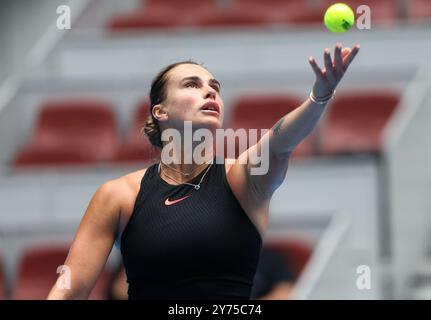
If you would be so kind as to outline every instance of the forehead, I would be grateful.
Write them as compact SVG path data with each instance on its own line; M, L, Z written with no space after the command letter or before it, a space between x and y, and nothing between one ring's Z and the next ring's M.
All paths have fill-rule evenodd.
M181 81L183 79L187 77L193 76L197 76L204 80L206 80L214 78L214 77L209 71L202 67L198 65L190 64L182 64L178 66L177 66L171 70L170 71L168 75L170 82L177 83Z

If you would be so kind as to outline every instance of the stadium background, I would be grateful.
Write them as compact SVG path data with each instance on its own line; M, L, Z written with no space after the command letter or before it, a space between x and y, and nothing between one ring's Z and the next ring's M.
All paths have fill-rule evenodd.
M314 76L306 58L316 56L322 67L323 50L340 42L345 46L362 45L360 52L337 90L337 95L311 136L301 144L292 159L287 179L276 193L271 204L271 223L265 245L275 246L288 257L298 275L295 285L296 299L431 299L430 237L431 233L431 139L431 78L429 58L431 51L431 3L426 0L345 0L354 10L362 3L371 7L371 30L359 30L355 27L345 34L331 34L321 23L324 11L332 1L320 0L129 0L125 1L105 0L2 0L0 8L0 299L44 299L56 278L56 269L63 261L72 238L92 194L102 182L143 166L151 160L151 149L138 132L147 108L146 100L151 79L163 66L179 60L192 59L203 64L221 81L226 110L225 127L268 128L281 116L307 98ZM120 257L115 247L91 298L101 300L111 268ZM59 30L56 25L58 5L69 5L73 27L69 30ZM371 271L371 288L362 290L357 287L358 267L364 265Z

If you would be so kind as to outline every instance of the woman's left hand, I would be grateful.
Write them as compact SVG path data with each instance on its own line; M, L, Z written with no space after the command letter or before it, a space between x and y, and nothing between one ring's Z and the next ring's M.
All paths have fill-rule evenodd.
M344 75L347 69L359 51L361 45L355 45L354 49L346 48L342 48L342 44L338 43L336 44L334 53L335 57L333 62L331 58L330 49L326 47L324 54L324 60L325 68L321 70L313 56L309 58L309 62L312 67L316 77L313 87L313 94L316 98L325 97L332 93Z

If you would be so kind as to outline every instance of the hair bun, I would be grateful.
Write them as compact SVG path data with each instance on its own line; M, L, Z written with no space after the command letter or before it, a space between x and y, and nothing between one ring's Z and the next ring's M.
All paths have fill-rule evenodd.
M144 133L148 138L153 146L160 148L164 148L161 140L161 133L157 120L154 119L152 115L150 115L147 120L144 127Z

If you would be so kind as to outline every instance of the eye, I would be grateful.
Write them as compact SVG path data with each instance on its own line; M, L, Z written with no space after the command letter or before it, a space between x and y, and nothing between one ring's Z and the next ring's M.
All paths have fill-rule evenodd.
M212 85L212 88L219 93L220 93L220 87L217 85Z
M198 88L198 84L195 82L189 82L185 84L185 88L186 87Z

